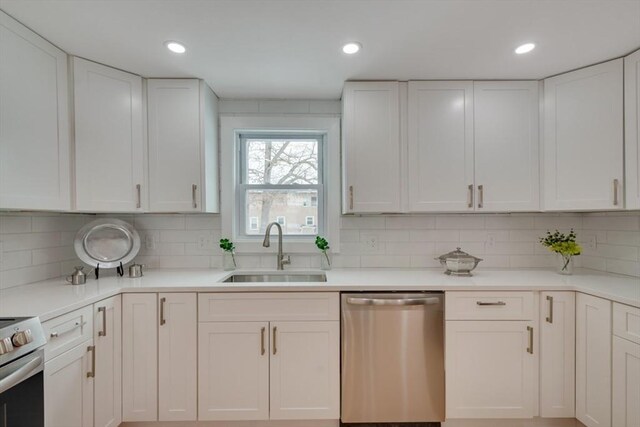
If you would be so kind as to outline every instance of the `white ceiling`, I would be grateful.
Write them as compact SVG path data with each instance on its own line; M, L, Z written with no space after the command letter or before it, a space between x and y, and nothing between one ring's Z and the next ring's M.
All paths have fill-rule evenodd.
M0 8L67 52L148 77L197 77L205 79L221 98L303 98L338 99L345 79L537 79L622 55L640 47L640 0L263 0L0 0ZM182 41L189 50L182 56L171 54L162 43L171 39ZM341 45L352 39L364 44L360 54L350 57L341 52ZM538 46L531 54L519 56L512 52L517 45L532 41Z

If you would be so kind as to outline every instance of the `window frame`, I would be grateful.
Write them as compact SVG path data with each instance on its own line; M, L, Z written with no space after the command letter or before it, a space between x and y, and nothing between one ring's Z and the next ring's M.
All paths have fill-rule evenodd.
M324 235L326 228L326 220L327 216L325 195L326 179L326 159L328 153L325 133L292 130L288 131L270 132L245 130L236 134L236 173L234 185L235 189L236 214L233 220L238 222L235 231L235 238L240 241L258 241L264 237L260 234L247 234L247 225L248 213L246 207L246 198L247 190L317 190L317 209L316 234L283 234L283 239L291 241L313 242L316 235ZM318 145L317 151L318 155L318 184L247 184L247 140L257 140L255 139L290 140L303 139L316 141ZM300 226L306 226L306 218L305 223Z

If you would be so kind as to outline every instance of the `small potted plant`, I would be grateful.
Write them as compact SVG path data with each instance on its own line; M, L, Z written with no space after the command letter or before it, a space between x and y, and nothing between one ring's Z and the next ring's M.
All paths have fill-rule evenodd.
M220 241L220 247L223 251L223 269L228 271L231 270L235 270L237 267L235 256L235 246L231 240L223 237Z
M573 256L581 255L581 247L576 241L576 234L572 228L568 235L563 234L557 230L553 233L548 230L545 237L540 238L540 243L551 251L558 254L558 274L571 275L573 272Z
M315 240L315 244L318 249L322 252L321 259L321 270L331 270L331 256L330 252L328 252L330 248L329 243L324 237L317 236Z

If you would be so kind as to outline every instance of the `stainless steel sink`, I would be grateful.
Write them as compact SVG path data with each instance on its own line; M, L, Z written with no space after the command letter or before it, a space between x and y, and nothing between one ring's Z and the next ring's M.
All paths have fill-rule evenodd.
M276 282L326 282L326 275L323 273L261 273L251 274L244 273L240 274L234 274L225 279L223 282L228 283L253 283Z

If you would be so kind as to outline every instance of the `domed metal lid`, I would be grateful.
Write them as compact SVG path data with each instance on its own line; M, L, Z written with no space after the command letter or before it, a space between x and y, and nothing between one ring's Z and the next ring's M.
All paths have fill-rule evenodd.
M436 258L443 262L449 259L458 259L474 261L475 262L482 261L482 259L478 258L463 251L459 246L456 250L442 255Z

